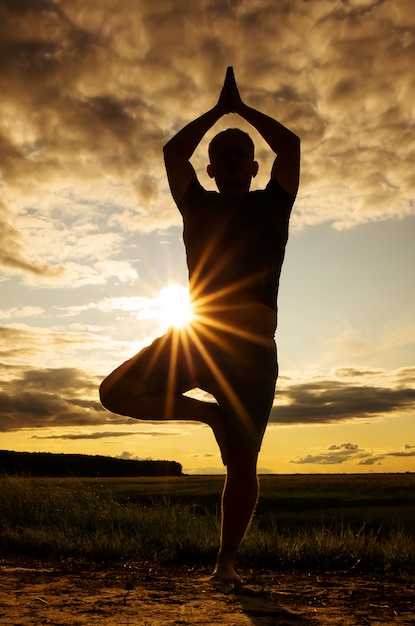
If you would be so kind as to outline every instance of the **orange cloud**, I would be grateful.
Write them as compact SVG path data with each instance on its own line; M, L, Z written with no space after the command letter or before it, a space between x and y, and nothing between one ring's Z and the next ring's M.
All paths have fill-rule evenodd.
M381 3L374 0L343 3L294 1L289 3L203 0L193 5L184 0L149 3L142 0L114 4L112 0L61 0L2 0L0 7L0 82L3 86L0 107L0 164L3 193L13 217L0 262L5 269L58 276L60 246L55 247L55 260L27 259L20 251L30 240L32 247L42 234L34 228L23 229L19 219L29 208L44 219L48 239L53 240L60 227L49 220L59 209L63 219L92 232L118 228L121 234L133 228L144 233L181 224L168 192L161 151L163 144L180 126L215 104L226 66L232 63L245 101L282 120L303 138L302 182L293 220L293 228L330 220L338 228L351 227L370 220L403 217L412 213L415 184L413 173L413 127L415 29L411 2ZM97 220L96 210L110 204L114 221ZM270 172L266 158L256 183L262 186ZM205 159L204 144L194 157L198 168L203 169ZM268 153L265 144L256 137L261 162ZM112 248L114 260L122 246L122 236L118 247Z

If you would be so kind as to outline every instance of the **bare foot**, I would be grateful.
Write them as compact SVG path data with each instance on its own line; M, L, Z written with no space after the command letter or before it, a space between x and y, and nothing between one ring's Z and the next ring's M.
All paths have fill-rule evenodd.
M210 579L213 582L224 584L241 584L241 579L236 572L232 563L222 563L216 565L213 573Z

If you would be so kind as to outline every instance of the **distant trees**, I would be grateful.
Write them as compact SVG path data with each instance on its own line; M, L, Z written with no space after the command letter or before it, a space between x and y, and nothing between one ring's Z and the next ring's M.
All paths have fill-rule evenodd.
M127 460L97 455L41 453L37 453L6 451L0 451L0 474L13 475L27 475L39 477L89 477L93 476L110 477L157 476L182 476L182 467L180 463L174 461L156 460Z

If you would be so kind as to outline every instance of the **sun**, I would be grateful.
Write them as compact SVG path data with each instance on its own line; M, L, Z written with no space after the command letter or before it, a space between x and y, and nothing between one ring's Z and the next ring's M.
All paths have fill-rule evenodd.
M173 326L179 328L184 326L190 322L192 317L192 309L188 289L178 284L171 284L161 290L157 299L158 309L157 316L160 322L164 326L169 327Z

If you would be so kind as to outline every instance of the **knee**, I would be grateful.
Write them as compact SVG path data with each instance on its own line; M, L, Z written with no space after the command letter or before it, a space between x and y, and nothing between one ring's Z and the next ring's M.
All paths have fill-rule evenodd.
M106 378L100 385L99 390L99 395L100 401L103 407L109 410L111 410L111 404L112 406L110 388Z
M248 450L241 449L230 446L229 453L228 472L234 473L239 476L249 477L250 476L256 476L257 472L257 464L258 452L256 449Z
M122 414L122 397L119 390L116 382L111 375L105 379L101 382L99 389L99 395L102 406L111 412L119 414Z
M131 415L132 403L134 404L134 412L137 413L139 406L139 400L147 391L140 381L137 381L126 375L126 369L122 367L116 370L103 380L99 388L99 395L101 403L106 409L115 414L135 417L135 415Z

